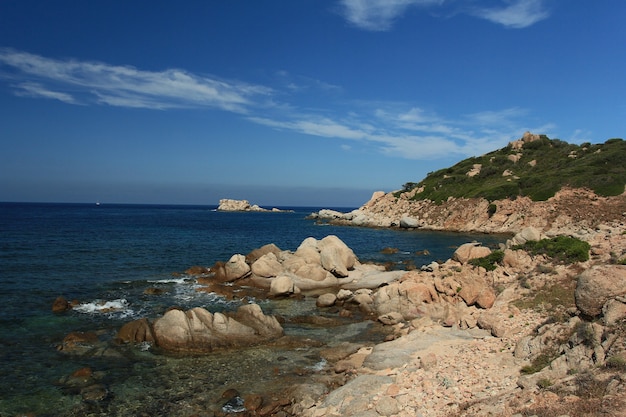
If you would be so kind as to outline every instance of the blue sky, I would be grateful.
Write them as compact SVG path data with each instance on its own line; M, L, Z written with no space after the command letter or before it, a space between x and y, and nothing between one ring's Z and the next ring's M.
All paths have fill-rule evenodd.
M360 206L377 190L394 191L406 183L420 181L427 173L505 146L528 130L575 143L595 142L626 135L626 2L619 0L312 0L92 1L0 0L0 201L23 201L216 204L220 198L246 199L261 205Z

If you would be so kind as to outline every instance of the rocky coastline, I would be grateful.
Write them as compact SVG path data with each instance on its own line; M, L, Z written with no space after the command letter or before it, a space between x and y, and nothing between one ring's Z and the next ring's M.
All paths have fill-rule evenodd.
M516 234L527 227L534 227L547 236L573 235L592 230L603 224L610 224L615 221L622 222L626 216L626 193L613 197L601 197L589 190L564 188L546 201L532 201L527 196L490 202L485 199L450 198L446 201L438 204L428 200L413 200L417 190L406 192L399 191L387 193L380 191L374 193L369 201L359 208L347 213L324 209L310 215L312 219L344 225L372 227L391 227L442 231Z
M457 199L436 207L395 194L375 193L371 200L353 213L323 211L311 216L318 220L350 225L507 233L513 236L500 248L501 258L489 270L471 261L491 256L495 252L473 241L459 247L450 259L411 271L388 271L380 265L362 264L352 250L335 236L305 239L295 251L283 250L270 243L248 254L234 254L229 260L209 266L193 266L184 272L202 286L197 289L239 299L284 299L296 303L313 298L320 314L307 320L329 323L350 316L377 323L388 330L385 343L340 343L322 349L325 366L307 376L307 382L298 383L278 393L233 393L225 388L223 397L214 407L199 406L186 415L239 416L562 416L625 415L626 355L626 197L600 198L585 190L563 190L547 202L536 203L521 199L496 202L495 212L486 201ZM171 307L162 317L138 319L122 327L115 338L120 345L152 345L175 354L197 354L250 346L299 345L283 335L284 318L265 314L254 302L231 314L210 313L200 307L185 311ZM590 258L567 263L544 254L532 254L517 245L567 235L588 243ZM95 340L73 333L58 347L61 352L83 347ZM225 405L239 404L235 411Z

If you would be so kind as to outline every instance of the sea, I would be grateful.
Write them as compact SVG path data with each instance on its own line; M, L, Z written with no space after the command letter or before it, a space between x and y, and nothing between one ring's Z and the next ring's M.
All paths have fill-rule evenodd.
M295 251L304 239L336 235L352 249L361 263L374 261L400 270L449 259L458 245L476 240L494 248L506 238L498 236L328 225L308 217L322 207L279 207L287 212L220 212L215 206L96 204L0 203L0 416L158 416L210 415L209 410L235 413L243 411L238 401L221 404L223 390L234 389L243 394L278 392L307 379L314 372L324 372L325 363L319 350L342 343L379 343L385 335L374 320L347 318L327 326L313 320L294 319L326 314L336 320L336 312L319 312L312 297L265 300L236 299L200 291L194 279L183 272L193 265L211 266L218 261L226 261L234 254L244 254L271 242L283 250ZM173 355L149 345L122 346L115 343L115 335L123 324L141 318L156 319L172 306L184 308L203 307L212 312L231 311L249 302L257 302L266 313L282 317L286 335L296 341L287 347L258 347L198 355ZM95 332L98 336L97 346L70 353L58 348L71 332ZM52 304L59 295L76 302L75 308L63 313L52 313ZM354 208L324 207L346 212Z

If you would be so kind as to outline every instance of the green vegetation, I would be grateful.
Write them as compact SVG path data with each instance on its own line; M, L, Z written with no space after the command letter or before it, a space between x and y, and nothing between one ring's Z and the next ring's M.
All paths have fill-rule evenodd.
M591 323L582 321L577 323L574 330L578 338L585 346L593 348L596 342L595 340L593 328Z
M477 267L482 267L489 271L494 270L497 266L497 264L501 262L504 256L504 252L500 250L497 250L484 257L469 260L470 264Z
M574 297L575 287L575 281L569 281L557 282L551 285L547 285L533 292L531 296L521 298L513 302L515 306L521 309L532 309L538 311L549 309L557 314L559 309L555 306L563 306L564 309L576 306Z
M556 348L550 348L539 355L532 360L530 364L522 367L520 372L523 374L532 374L536 373L540 371L549 365L555 359L559 356L559 354Z
M607 359L605 364L607 368L613 369L617 370L621 372L626 372L626 360L624 357L620 356L612 356Z
M537 385L539 388L546 389L553 385L553 383L550 379L546 378L541 378L537 383Z
M609 139L603 144L594 144L586 143L579 146L556 139L552 140L542 135L539 140L524 143L523 149L514 149L511 145L479 157L472 157L464 160L451 167L430 173L420 183L410 182L405 183L401 192L406 192L423 186L423 191L415 194L414 200L430 200L440 203L451 197L482 198L492 201L526 195L535 201L547 200L563 187L588 188L603 196L612 196L622 194L626 181L626 141L619 139ZM473 176L467 175L476 165L480 165L480 172Z
M522 245L515 246L513 249L523 249L534 255L542 254L561 262L566 263L583 262L589 259L590 244L586 242L576 238L565 236L558 236L551 239L543 239L539 241L529 241Z

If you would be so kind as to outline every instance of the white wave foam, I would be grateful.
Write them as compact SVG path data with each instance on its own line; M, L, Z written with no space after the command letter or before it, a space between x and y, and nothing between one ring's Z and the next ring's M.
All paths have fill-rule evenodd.
M148 342L142 342L137 345L140 351L145 352L149 351L152 347L152 343Z
M78 306L74 307L74 310L86 314L114 314L117 316L126 317L133 316L134 312L126 299L116 299L111 301L99 300L95 300L91 302L79 304Z
M307 368L317 372L322 371L326 366L327 365L327 361L325 359L321 359L320 361L313 365Z
M175 284L184 284L190 281L192 279L188 277L181 277L179 278L170 278L158 280L148 280L147 282L151 283L155 283L170 284L170 283Z

